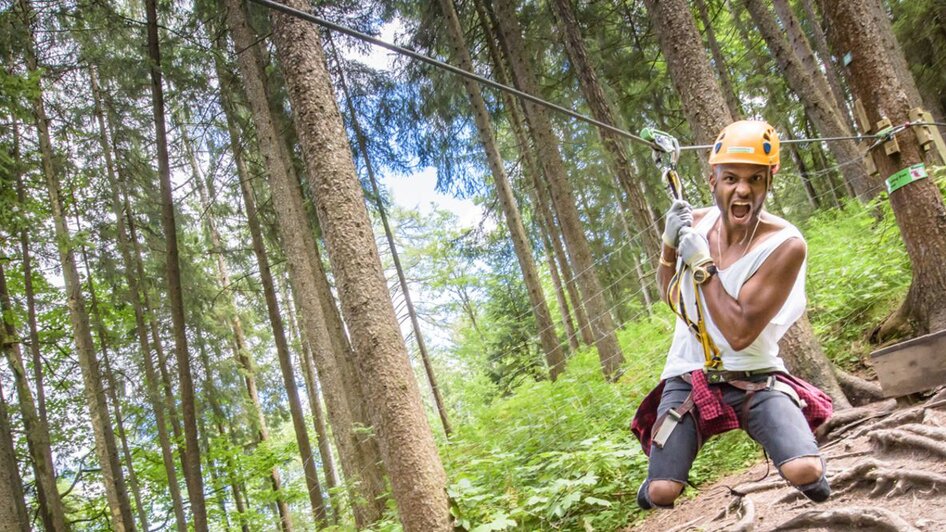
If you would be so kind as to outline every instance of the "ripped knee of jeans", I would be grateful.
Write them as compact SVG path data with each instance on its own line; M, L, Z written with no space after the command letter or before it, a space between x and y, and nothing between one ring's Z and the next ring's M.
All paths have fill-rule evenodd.
M796 486L797 489L809 499L818 503L826 501L829 497L831 493L830 486L825 474L823 472L820 479L814 482L804 485Z
M664 509L670 509L674 508L673 502L668 505L658 504L651 500L649 492L650 480L648 477L640 486L637 495L637 503L640 508L644 510L649 510L657 508Z

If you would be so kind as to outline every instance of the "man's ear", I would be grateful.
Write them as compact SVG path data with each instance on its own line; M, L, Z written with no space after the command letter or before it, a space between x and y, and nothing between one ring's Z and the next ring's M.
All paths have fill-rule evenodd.
M708 182L712 193L715 191L716 181L716 173L714 168L710 173L708 177Z

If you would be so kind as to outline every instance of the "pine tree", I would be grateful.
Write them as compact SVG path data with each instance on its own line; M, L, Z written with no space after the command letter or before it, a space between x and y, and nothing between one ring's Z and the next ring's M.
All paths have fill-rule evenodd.
M166 242L166 258L165 269L172 320L182 408L184 437L183 469L195 531L204 532L208 527L202 477L198 434L196 397L188 349L179 259L179 253L167 147L164 104L156 6L156 0L146 0L146 7L148 23L148 51L150 62L152 101L155 127L163 229Z
M886 118L893 124L901 124L910 120L910 110L919 104L919 95L909 71L903 66L906 62L890 30L890 24L885 12L877 6L875 0L852 0L844 2L821 2L821 8L833 30L829 36L837 56L852 55L846 71L851 91L862 101L872 128L878 130L878 122ZM876 336L880 339L899 329L906 329L912 334L922 334L946 328L946 207L933 179L921 179L892 192L889 198L913 268L913 278L906 300L901 308L883 324ZM914 134L907 132L896 137L900 150L887 155L884 145L876 147L870 154L881 177L888 177L927 159Z
M558 218L571 264L577 271L575 275L581 292L582 302L587 312L589 328L600 359L603 374L610 379L616 378L624 358L614 333L616 328L604 298L604 291L594 265L592 253L577 210L574 191L568 181L556 137L545 109L530 102L524 102L525 114L537 148L551 194L552 202ZM531 94L538 94L534 73L524 56L521 31L511 0L498 0L495 19L501 45L515 84L518 89Z
M446 479L423 408L388 292L364 200L330 82L320 39L316 28L309 23L284 14L273 14L273 30L279 62L285 77L305 158L307 173L337 282L341 302L374 422L381 436L379 443L405 530L429 531L449 529L449 515L445 490ZM286 4L302 11L306 8L303 2L291 1Z
M476 82L464 78L464 84L471 102L481 144L486 152L496 191L519 264L539 333L540 342L548 365L550 378L554 381L564 369L565 357L554 328L522 221L521 215L499 152L487 108ZM453 47L453 57L465 71L473 71L473 66L453 0L441 0L440 4Z

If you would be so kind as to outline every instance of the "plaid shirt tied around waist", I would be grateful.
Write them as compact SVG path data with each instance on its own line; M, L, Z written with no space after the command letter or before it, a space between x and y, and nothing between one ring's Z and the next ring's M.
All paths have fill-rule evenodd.
M710 385L703 370L695 370L689 374L692 387L691 398L695 407L695 417L703 442L711 437L740 427L739 416L735 409L725 402L720 387ZM802 410L809 427L813 431L830 417L833 411L832 399L821 390L804 380L782 372L776 372L775 378L793 388L801 400L806 404ZM653 437L652 430L657 420L657 413L665 382L661 381L643 400L631 424L631 431L639 441L645 454L649 456Z

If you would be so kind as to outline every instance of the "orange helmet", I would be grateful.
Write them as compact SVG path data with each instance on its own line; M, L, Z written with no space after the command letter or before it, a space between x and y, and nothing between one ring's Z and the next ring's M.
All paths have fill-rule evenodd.
M717 164L734 163L745 163L762 165L772 167L772 175L778 171L780 160L779 154L780 142L778 135L773 127L765 121L742 120L732 123L721 131L712 147L708 163L712 166Z

